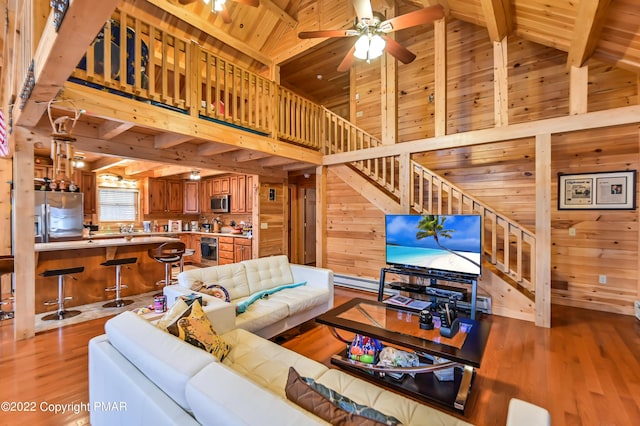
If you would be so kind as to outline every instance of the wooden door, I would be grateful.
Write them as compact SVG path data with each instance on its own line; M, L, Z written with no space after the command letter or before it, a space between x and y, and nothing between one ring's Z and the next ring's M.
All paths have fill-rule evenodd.
M199 203L200 186L198 181L184 181L184 201L183 205L184 209L183 212L186 214L196 214L200 212L200 201Z
M315 264L316 260L316 190L312 188L304 188L303 191L303 243L304 250L303 257L303 263L307 265L310 264Z

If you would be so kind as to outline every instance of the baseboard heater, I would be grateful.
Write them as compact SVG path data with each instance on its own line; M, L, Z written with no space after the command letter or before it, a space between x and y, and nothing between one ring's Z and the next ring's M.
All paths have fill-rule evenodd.
M379 282L373 279L334 273L334 285L342 286L353 289L372 292L377 294L379 286ZM491 314L492 306L491 297L487 295L478 295L476 301L476 307L477 311L487 314ZM469 302L461 301L457 305L462 309L470 310L470 306ZM388 287L385 290L385 294L390 295L396 294L399 292Z

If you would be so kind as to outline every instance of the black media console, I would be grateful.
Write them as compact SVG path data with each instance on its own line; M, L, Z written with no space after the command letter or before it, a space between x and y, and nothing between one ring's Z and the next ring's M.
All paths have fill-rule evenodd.
M477 278L452 273L448 273L441 271L429 271L417 270L393 267L385 267L381 269L380 276L378 296L378 301L383 301L385 288L389 288L402 291L425 294L437 298L443 298L462 302L466 301L467 297L465 288L438 285L436 281L441 280L471 286L471 297L469 298L470 312L470 318L475 321L476 317ZM400 282L396 282L386 283L386 273L409 276L429 280L429 286L424 285Z

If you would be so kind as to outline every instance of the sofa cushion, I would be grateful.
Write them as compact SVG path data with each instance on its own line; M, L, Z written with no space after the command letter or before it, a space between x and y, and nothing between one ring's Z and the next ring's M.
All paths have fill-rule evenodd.
M270 298L265 298L257 301L249 306L245 312L236 317L236 327L244 329L248 331L254 332L279 321L286 318L289 314L289 308L287 304ZM237 302L242 302L243 298Z
M184 287L197 291L203 286L210 286L216 284L224 287L229 293L231 300L249 296L250 290L244 265L240 263L221 265L189 270L183 272L178 275L179 284Z
M264 290L283 285L293 283L293 277L287 256L285 255L274 256L248 260L240 262L245 268L247 280L251 294Z
M111 344L150 380L184 409L190 408L185 395L185 388L187 381L208 364L215 362L215 358L210 354L195 347L185 343L176 337L159 329L143 318L130 311L126 311L107 321L105 325L105 330Z
M186 389L186 395L197 421L204 425L228 426L265 425L291 426L308 425L328 425L324 421L310 414L283 398L270 392L249 378L244 377L222 364L215 363L206 367L188 382Z
M233 348L222 363L257 384L266 388L283 398L286 398L285 389L289 367L292 366L306 377L316 378L325 373L328 369L325 365L305 357L259 336L241 329L236 329L221 335Z
M362 426L382 426L389 425L394 426L399 425L399 421L392 417L387 416L373 408L360 405L341 395L332 390L327 388L311 379L301 377L292 366L289 370L287 385L285 389L287 398L301 407L332 424Z
M255 302L260 299L268 297L274 294L283 290L290 289L306 285L306 281L304 282L290 284L274 287L270 289L264 290L254 293L250 296L241 302L236 303L236 312L240 314L245 312L248 307Z
M287 304L289 308L289 316L294 315L298 313L306 311L316 306L327 303L331 297L329 288L325 286L321 287L317 286L306 285L301 287L289 288L279 292L269 295L269 298L273 301L282 302Z
M469 424L448 414L425 405L419 404L407 398L355 377L336 369L330 369L314 380L360 404L371 407L390 416L397 418L402 424L427 425L441 425L460 426ZM307 375L299 370L300 374Z
M177 324L179 332L178 337L188 343L196 347L200 348L213 355L218 361L222 361L228 353L230 349L229 345L217 334L201 307L199 302L195 301L192 305L191 313L187 317L183 317L178 320Z

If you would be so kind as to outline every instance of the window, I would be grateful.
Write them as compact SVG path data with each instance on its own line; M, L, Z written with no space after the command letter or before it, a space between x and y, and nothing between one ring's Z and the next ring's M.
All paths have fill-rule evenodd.
M131 189L111 188L99 188L98 192L99 210L99 222L138 222L138 206L139 194L138 190Z

